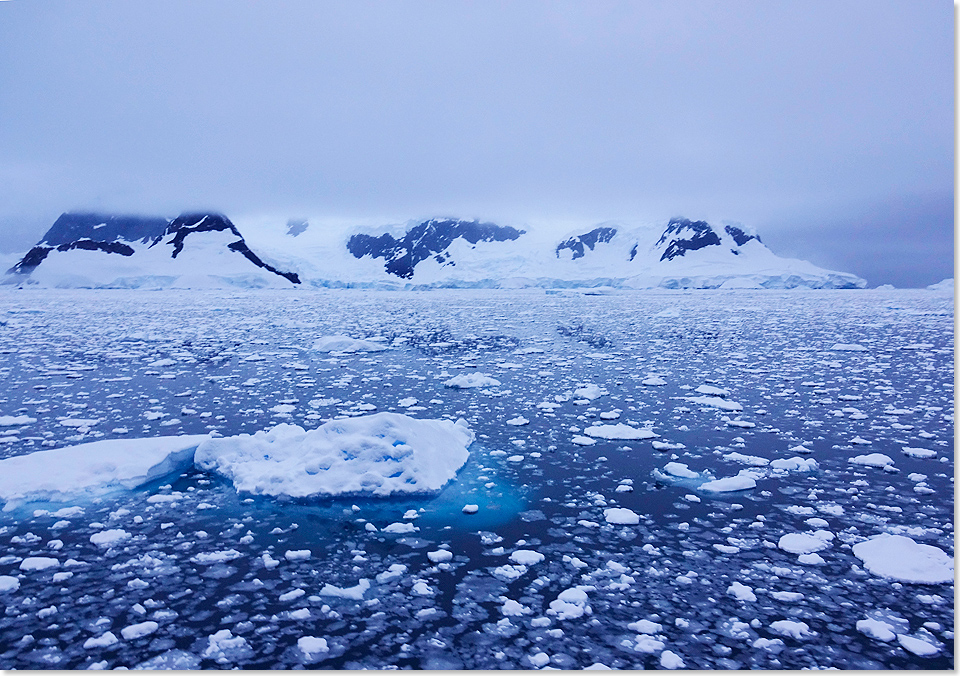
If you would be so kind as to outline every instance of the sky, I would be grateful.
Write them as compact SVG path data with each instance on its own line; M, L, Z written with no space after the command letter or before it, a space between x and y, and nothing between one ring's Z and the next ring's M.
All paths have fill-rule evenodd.
M664 224L673 216L737 221L756 229L774 252L861 275L870 285L923 286L954 275L954 5L947 0L613 1L257 2L207 0L46 2L0 1L0 225L0 252L21 252L37 241L62 211L84 210L171 215L190 209L216 209L234 218L256 214L392 223L433 216L480 218L512 225L615 221Z

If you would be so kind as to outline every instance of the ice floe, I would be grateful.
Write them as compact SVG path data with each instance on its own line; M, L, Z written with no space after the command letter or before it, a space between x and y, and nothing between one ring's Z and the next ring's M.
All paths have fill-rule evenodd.
M436 492L452 479L467 460L474 435L464 421L424 420L393 413L379 413L374 415L331 421L310 432L296 425L281 424L268 431L206 440L197 448L195 460L197 467L218 473L229 479L238 491L260 495L301 497L356 494L385 495Z

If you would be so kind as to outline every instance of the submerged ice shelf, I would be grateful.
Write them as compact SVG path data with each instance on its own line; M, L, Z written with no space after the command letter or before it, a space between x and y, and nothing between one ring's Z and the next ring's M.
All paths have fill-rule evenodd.
M6 292L0 334L0 468L26 462L19 476L43 479L43 454L74 453L73 468L90 467L98 451L121 449L131 472L77 471L110 491L37 491L0 476L11 509L0 514L0 668L174 667L181 668L588 668L953 668L953 311L951 299L919 291L547 294L530 291L452 291L423 294L361 293L46 291ZM312 490L250 491L258 483L283 487L290 477L323 477L335 429L354 441L355 475L381 487L404 473L377 469L377 462L431 435L449 435L428 457L425 494L357 492L338 497ZM180 456L168 464L144 453L147 441ZM206 445L203 464L192 465L194 447ZM248 476L224 470L250 460Z

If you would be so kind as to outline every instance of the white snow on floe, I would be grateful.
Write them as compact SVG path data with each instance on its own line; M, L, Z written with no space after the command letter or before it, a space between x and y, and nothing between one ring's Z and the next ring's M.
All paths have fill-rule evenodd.
M607 523L622 525L635 525L639 523L639 515L627 508L609 508L604 510L604 516Z
M316 340L312 346L313 351L329 353L334 352L353 353L360 352L378 352L388 350L388 347L376 342L366 340L354 339L347 336L339 335L324 336Z
M832 532L819 530L813 533L789 533L782 536L778 542L778 547L787 552L800 555L813 553L828 548L834 536Z
M857 344L836 343L828 349L832 351L855 351L859 352L866 351L868 349L861 345Z
M721 478L706 482L700 485L699 489L704 491L717 493L724 492L731 492L751 489L756 487L756 481L757 475L752 473L747 470L742 470L737 476Z
M201 469L214 471L230 479L238 491L262 495L301 497L328 495L369 494L378 496L435 492L440 490L466 462L474 435L465 421L423 420L392 412L331 421L310 432L296 425L280 424L268 431L205 440L197 449L195 462Z
M863 465L881 468L893 465L894 463L893 459L884 454L878 453L873 453L849 458L850 463Z
M682 399L698 405L712 407L730 411L742 411L744 407L740 404L717 396L701 396L693 397L689 396Z
M854 545L853 554L862 561L866 569L876 575L908 583L935 584L952 582L954 577L954 559L938 547L918 543L909 537L884 533Z
M584 433L589 436L611 440L615 439L620 440L626 440L649 439L660 436L648 429L638 429L622 423L618 423L613 425L596 425L585 429Z
M445 387L456 389L466 389L471 388L499 386L502 382L483 373L470 373L468 374L462 374L449 379L443 383Z
M4 509L8 510L25 501L34 500L61 501L77 495L104 493L118 488L132 489L171 473L183 471L193 465L194 451L208 435L185 435L135 439L104 440L56 449L46 450L0 460L0 500L6 502Z

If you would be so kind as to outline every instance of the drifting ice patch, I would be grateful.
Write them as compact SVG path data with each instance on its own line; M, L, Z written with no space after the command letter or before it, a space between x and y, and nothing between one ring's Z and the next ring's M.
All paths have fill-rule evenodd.
M214 471L231 480L238 492L275 496L307 497L358 494L386 495L438 492L466 462L474 435L465 421L421 420L394 413L377 414L329 422L310 432L291 424L280 424L268 431L207 440L196 449L196 465L202 469Z
M598 425L590 427L584 430L585 434L591 437L596 437L606 439L630 440L641 439L648 439L660 436L648 429L640 429L629 426L625 424L619 423L614 425Z
M387 350L387 347L379 343L366 340L354 339L347 336L339 335L324 336L316 340L311 348L315 351L328 353L331 352L342 352L346 353L365 352L378 352Z
M61 502L79 494L101 494L118 488L131 489L172 473L185 471L193 462L194 450L208 435L186 435L137 439L104 440L57 449L47 450L0 460L0 500L6 502L5 512L26 501L48 501Z
M686 400L697 405L714 407L722 410L735 411L742 411L744 407L740 404L717 396L699 396L697 397L682 397Z
M445 387L457 389L463 389L479 387L497 386L501 385L500 381L488 376L483 373L471 373L456 376L444 382Z
M934 584L944 583L954 581L954 560L942 550L931 545L920 544L908 537L900 535L881 534L853 546L853 554L863 561L865 569L877 575L909 583Z

